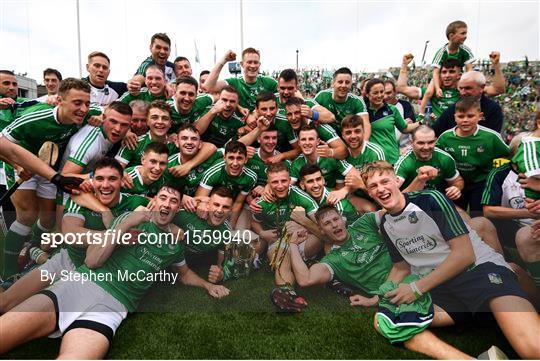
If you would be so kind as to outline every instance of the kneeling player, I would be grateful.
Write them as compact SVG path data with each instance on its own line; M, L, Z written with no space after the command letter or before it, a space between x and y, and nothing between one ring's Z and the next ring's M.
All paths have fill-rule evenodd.
M206 282L189 269L185 263L183 242L175 238L180 232L171 222L180 208L180 191L165 185L159 191L151 208L140 207L135 211L120 217L114 222L114 229L124 233L135 227L147 235L155 235L159 242L142 242L141 237L133 246L121 245L110 240L104 244L96 244L89 247L84 265L70 273L70 277L59 281L41 293L33 296L0 318L1 327L0 332L0 353L4 353L23 342L48 335L63 336L59 358L80 359L97 359L105 356L117 328L129 312L135 311L140 300L152 285L156 274L161 274L171 263L183 284L205 288L212 297L222 298L230 293L227 288ZM127 273L128 277L124 280L119 276ZM133 276L142 272L144 277ZM84 277L91 279L83 282Z

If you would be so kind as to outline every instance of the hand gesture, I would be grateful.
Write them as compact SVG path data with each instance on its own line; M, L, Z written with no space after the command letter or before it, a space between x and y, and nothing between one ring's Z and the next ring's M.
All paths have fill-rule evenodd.
M496 51L492 51L489 55L491 61L493 66L499 65L500 59L500 52Z
M228 62L236 60L236 54L234 51L230 50L228 50L223 57L222 65Z
M319 140L319 143L317 147L317 152L318 156L326 158L332 158L333 156L333 152L332 148L329 147L327 143L321 140Z
M399 287L393 290L386 293L384 297L390 300L390 302L394 304L399 305L404 303L409 304L415 301L416 299L414 292L409 284L401 283Z
M215 284L219 282L223 279L224 275L222 268L216 265L211 265L209 271L208 277L208 281Z
M127 173L125 171L122 180L122 188L132 189L134 186L133 180L131 176Z
M408 53L403 56L402 62L405 66L406 65L410 64L414 57L411 53Z
M142 86L140 82L136 80L132 79L130 80L129 80L127 84L127 88L129 93L134 96L138 96L140 93L141 88Z
M129 130L122 141L122 146L124 146L130 150L133 150L137 148L138 144L138 138L136 134Z
M312 110L308 105L302 104L300 107L300 109L302 117L306 118L311 119L313 115L313 111Z

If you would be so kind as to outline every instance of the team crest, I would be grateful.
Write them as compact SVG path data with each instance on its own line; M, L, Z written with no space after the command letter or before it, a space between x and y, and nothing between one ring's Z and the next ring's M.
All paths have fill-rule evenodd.
M503 282L503 281L500 275L495 273L489 273L488 276L490 283L495 284L502 284Z
M418 222L418 218L416 214L416 212L412 211L414 212L412 212L408 215L408 219L411 224L416 224Z
M479 153L483 153L485 149L484 149L483 145L479 145L477 148L477 152Z

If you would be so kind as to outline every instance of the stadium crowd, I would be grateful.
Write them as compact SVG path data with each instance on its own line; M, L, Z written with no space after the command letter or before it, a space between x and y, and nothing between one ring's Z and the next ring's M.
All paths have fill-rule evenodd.
M326 285L358 307L377 307L373 328L390 342L434 358L473 358L429 332L429 327L470 324L491 316L521 358L540 358L540 318L535 308L540 301L540 188L538 86L538 64L509 63L503 68L496 50L474 70L475 58L466 45L467 24L456 20L445 29L448 42L437 51L430 69L412 68L413 55L404 54L400 68L378 77L353 73L346 66L335 70L282 70L268 77L259 73L261 53L249 47L239 55L243 76L220 79L222 68L238 56L229 49L214 67L194 78L189 59L180 56L170 62L171 39L161 32L150 39L150 55L125 83L107 79L114 61L99 50L88 55L87 78L62 78L60 71L50 68L43 72L48 95L37 99L18 99L16 76L10 71L0 69L0 140L3 236L0 245L0 354L39 336L62 337L61 358L104 358L119 324L133 311L155 280L167 280L201 288L214 298L230 296L225 284L267 264L275 276L271 299L278 312L300 312L309 305L296 291L317 284ZM505 357L495 345L480 356L485 359ZM515 137L531 121L528 132Z

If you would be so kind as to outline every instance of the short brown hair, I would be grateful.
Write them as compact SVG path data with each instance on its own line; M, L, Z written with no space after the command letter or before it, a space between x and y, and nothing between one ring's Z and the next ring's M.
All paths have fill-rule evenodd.
M151 102L148 108L148 111L155 108L165 111L170 115L171 113L171 108L169 104L162 100L156 100L152 102Z
M362 119L359 115L355 114L350 114L346 116L343 119L341 124L342 130L346 128L354 128L361 125L362 129L364 125Z
M341 216L340 212L338 211L334 205L328 204L324 204L316 211L315 216L316 221L318 222L327 214L331 212L334 212Z
M90 62L92 58L97 57L102 57L106 59L110 64L110 59L105 53L97 51L93 51L95 52L91 52L88 56L88 62Z
M481 112L481 108L480 103L478 98L473 96L467 96L461 98L456 102L455 109L456 112L465 112L473 108L475 108Z
M91 90L90 85L86 82L80 79L74 78L67 78L63 80L60 83L58 94L63 97L64 96L72 89L79 90L90 94Z
M171 41L167 34L165 33L155 33L151 38L151 45L153 44L156 39L162 40L162 41L166 42L169 46L171 45Z
M459 28L467 28L467 24L464 22L460 20L456 20L458 21L454 21L449 24L448 25L446 29L446 36L448 40L451 33L456 33Z
M281 162L277 163L269 165L266 172L268 176L271 173L277 173L283 171L285 171L289 173L289 169L285 163L284 162Z
M242 51L242 60L246 54L248 54L252 53L257 54L260 58L260 51L252 47L248 47Z
M286 100L285 107L289 106L296 105L300 106L305 104L305 103L304 99L295 96L291 96L287 101Z
M119 113L124 115L128 115L131 117L133 113L132 109L128 104L118 101L114 101L106 107L106 110L113 110Z
M367 185L367 180L376 173L381 174L387 172L391 172L389 173L395 174L393 166L389 163L385 161L379 160L365 165L360 172L361 178L365 185Z

